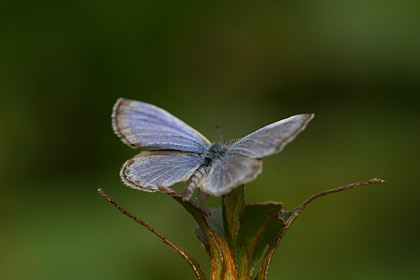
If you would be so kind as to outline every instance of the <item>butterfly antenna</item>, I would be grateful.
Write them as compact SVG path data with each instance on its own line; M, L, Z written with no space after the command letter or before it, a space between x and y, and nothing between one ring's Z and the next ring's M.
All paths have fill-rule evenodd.
M216 125L216 129L222 142L224 142L224 140L220 129L219 125Z

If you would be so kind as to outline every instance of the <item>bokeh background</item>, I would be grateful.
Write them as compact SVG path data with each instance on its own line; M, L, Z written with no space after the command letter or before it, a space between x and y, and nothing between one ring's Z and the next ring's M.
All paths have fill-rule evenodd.
M302 134L281 153L264 160L264 172L245 188L247 201L282 201L286 210L291 210L311 195L326 189L377 177L388 180L385 184L362 187L323 198L310 205L291 227L275 254L270 272L270 279L418 279L420 272L420 190L418 181L420 128L420 62L419 1L338 1L171 1L92 1L92 0L0 1L0 176L1 180L0 227L0 279L195 279L193 272L183 259L149 232L118 212L95 191L100 186L114 199L196 257L208 271L206 256L193 234L194 221L174 200L160 193L145 193L125 187L120 181L118 173L123 162L138 153L124 145L113 133L111 126L111 109L117 98L124 97L148 102L164 108L197 129L213 141L220 140L214 126L219 125L225 139L241 137L265 125L297 113L315 113L316 117ZM209 199L207 206L220 206L220 199Z

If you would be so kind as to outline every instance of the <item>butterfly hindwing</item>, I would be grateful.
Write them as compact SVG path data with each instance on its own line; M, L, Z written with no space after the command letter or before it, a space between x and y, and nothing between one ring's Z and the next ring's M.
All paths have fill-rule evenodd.
M247 182L252 180L261 172L262 162L260 159L255 159L245 156L227 151L225 155L219 159L213 161L208 175L202 183L201 187L204 192L215 196L219 196L228 193L234 188Z
M139 154L125 163L120 173L124 183L133 188L145 191L153 192L158 190L157 184L168 187L178 182L186 181L191 175L200 165L204 159L202 155L195 153L188 152L170 151L163 150L161 151L144 151Z

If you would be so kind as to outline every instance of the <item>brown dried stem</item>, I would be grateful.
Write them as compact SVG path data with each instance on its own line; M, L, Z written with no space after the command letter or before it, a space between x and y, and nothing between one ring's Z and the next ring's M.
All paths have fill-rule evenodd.
M206 279L204 275L202 275L201 271L202 271L195 263L191 258L189 254L179 247L173 243L164 236L149 225L145 222L135 216L123 208L109 197L107 194L105 194L103 190L99 188L97 191L100 194L108 201L114 205L119 211L131 218L138 223L146 228L153 233L163 242L168 245L174 250L180 254L189 264L192 268L198 279L202 280Z
M378 178L373 178L373 179L366 181L359 182L331 189L324 191L312 196L294 210L293 209L293 213L287 221L285 221L286 225L276 242L275 247L274 245L269 254L268 263L268 267L269 267L273 255L283 237L290 226L307 205L316 199L323 196L333 193L339 192L353 188L357 186L374 184L377 183L383 183L386 181ZM264 279L267 279L268 275L268 268L265 272Z

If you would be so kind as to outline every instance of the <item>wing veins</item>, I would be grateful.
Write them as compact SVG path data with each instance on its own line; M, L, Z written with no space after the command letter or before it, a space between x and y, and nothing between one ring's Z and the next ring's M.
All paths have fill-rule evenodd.
M174 120L167 120L170 118L176 118L165 111L161 110L167 114L162 114L169 118L161 118L157 117L160 115L153 115L149 113L147 113L143 110L140 111L136 109L132 110L134 111L138 111L139 113L149 117L151 119L145 120L144 121L146 122L153 123L155 122L149 121L155 119L160 121L160 122L173 129L182 133L186 133L190 136L195 136L199 139L200 138L196 135L194 130L185 123L182 121L178 119ZM181 126L175 126L175 124L178 121L180 125L181 124L183 125ZM134 114L130 114L130 116L135 116ZM186 129L180 129L182 128L180 127L184 128ZM154 124L158 124L160 123L156 123ZM192 135L189 133L193 133Z

